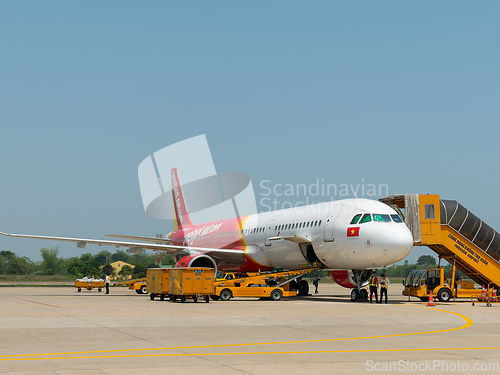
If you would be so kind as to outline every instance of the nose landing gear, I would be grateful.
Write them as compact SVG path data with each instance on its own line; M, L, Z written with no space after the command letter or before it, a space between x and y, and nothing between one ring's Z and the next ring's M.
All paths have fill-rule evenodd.
M355 302L359 300L367 300L368 298L368 291L362 287L361 282L362 284L362 274L366 271L360 270L352 270L353 274L353 278L356 284L356 288L351 290L351 302Z

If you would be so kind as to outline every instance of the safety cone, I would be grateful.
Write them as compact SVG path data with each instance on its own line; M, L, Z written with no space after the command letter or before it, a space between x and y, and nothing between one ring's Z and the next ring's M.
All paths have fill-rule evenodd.
M482 301L485 301L487 297L486 296L486 292L484 284L483 286L481 296Z
M494 286L492 289L492 297L491 302L497 302L497 298L496 289Z
M433 302L432 290L431 292L430 290L429 300L428 301L428 305L426 306L435 306Z

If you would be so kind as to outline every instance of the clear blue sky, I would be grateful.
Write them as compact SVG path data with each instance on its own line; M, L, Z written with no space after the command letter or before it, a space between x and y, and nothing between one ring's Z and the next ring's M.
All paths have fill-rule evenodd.
M0 155L1 159L0 228L6 232L101 238L107 233L150 235L169 232L171 223L154 220L144 214L136 170L143 159L165 146L199 134L207 136L217 170L244 172L252 178L258 201L262 179L278 183L314 183L318 178L334 184L387 183L390 193L438 193L446 199L455 199L500 231L496 194L499 185L498 164L500 62L498 2L442 1L438 2L302 1L245 2L223 1L158 2L114 1L101 2L26 1L2 3L0 15ZM79 249L72 244L1 238L0 249L39 259L39 248L58 245L64 257L101 250L95 246Z

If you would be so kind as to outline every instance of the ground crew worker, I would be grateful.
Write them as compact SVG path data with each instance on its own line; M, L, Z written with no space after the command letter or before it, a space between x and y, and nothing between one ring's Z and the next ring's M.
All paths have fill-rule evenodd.
M380 280L381 290L380 303L382 303L382 300L385 293L385 302L387 305L387 298L388 300L387 293L388 287L390 284L390 280L387 278L385 273L381 275L381 282Z
M370 303L372 303L373 293L375 294L375 298L376 304L378 301L378 280L376 276L376 272L374 270L372 274L372 275L369 279L370 299Z
M104 294L109 294L109 275L106 274L105 277L105 281L106 293Z
M315 287L315 294L316 294L320 293L318 291L318 287L320 278L318 277L317 277L313 280L313 284Z

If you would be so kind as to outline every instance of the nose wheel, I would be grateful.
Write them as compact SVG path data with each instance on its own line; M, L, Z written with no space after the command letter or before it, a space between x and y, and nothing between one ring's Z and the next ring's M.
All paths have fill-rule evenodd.
M351 292L351 300L352 302L356 302L359 298L360 297L360 293L358 289L352 289Z

